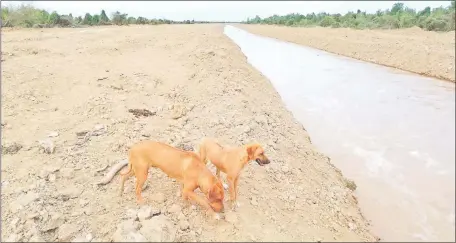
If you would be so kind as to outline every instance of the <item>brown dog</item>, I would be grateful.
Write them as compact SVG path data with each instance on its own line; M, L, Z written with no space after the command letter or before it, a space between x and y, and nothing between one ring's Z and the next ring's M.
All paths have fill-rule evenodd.
M205 138L202 141L199 147L200 158L205 165L209 159L217 168L216 175L220 180L220 171L224 172L227 175L230 197L233 209L238 206L236 199L237 199L238 189L238 183L240 172L249 161L254 160L261 166L271 163L264 153L264 150L260 144L254 143L232 148L223 147L213 139Z
M183 190L182 195L184 200L192 199L208 210L214 212L221 212L224 208L223 204L224 194L223 186L220 180L215 177L210 171L201 161L199 157L196 153L178 149L163 143L151 141L142 141L130 147L129 154L128 172L122 173L121 187L120 194L122 194L124 186L125 180L132 175L136 175L136 195L138 203L143 204L144 202L141 193L142 187L148 176L148 171L150 167L155 167L160 169L170 177L174 178L183 184ZM206 195L206 199L199 196L193 191L199 188Z

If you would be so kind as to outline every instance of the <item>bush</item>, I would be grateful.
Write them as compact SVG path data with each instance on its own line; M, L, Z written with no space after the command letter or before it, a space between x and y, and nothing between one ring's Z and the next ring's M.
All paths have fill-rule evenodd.
M320 21L320 26L324 27L328 27L334 25L335 21L333 17L331 16L325 16L321 22Z
M112 14L112 23L116 25L124 25L128 24L127 19L127 14L122 14L118 11L117 11Z
M362 29L372 29L377 28L386 29L409 28L415 26L431 31L449 31L455 29L455 1L453 0L449 6L432 9L427 7L418 12L413 9L404 6L404 3L394 3L392 8L384 11L380 10L372 14L368 14L360 10L353 12L349 12L344 15L339 14L313 13L304 15L295 13L282 16L275 15L263 19L258 16L254 18L249 18L242 23L253 24L270 24L292 26L317 26L337 28L340 27Z

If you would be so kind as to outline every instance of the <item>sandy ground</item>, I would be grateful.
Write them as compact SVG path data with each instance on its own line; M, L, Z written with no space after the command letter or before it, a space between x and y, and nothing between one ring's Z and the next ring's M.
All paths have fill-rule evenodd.
M338 29L317 27L313 28L298 28L278 26L258 25L236 25L252 33L300 44L327 51L333 53L404 70L424 75L438 78L455 82L455 31L442 33L425 31L419 28L415 28L395 30L358 30L343 28L336 28Z
M139 26L74 29L15 30L2 33L2 212L2 239L20 241L108 241L112 240L231 241L374 241L378 239L369 232L368 222L361 215L356 201L339 171L333 167L327 157L315 151L305 130L284 107L279 96L266 78L249 65L238 47L223 35L223 25L175 25L171 26ZM239 199L241 206L235 213L228 208L220 220L207 217L201 208L185 204L179 195L180 185L156 169L152 169L144 194L149 206L140 207L136 204L133 190L134 178L127 181L124 196L118 197L119 175L107 186L94 186L108 170L103 169L125 159L129 145L144 139L152 139L187 148L195 147L203 136L217 137L223 143L234 145L257 141L263 144L272 163L263 167L251 162L241 174ZM146 117L135 117L128 109L147 109L156 114Z

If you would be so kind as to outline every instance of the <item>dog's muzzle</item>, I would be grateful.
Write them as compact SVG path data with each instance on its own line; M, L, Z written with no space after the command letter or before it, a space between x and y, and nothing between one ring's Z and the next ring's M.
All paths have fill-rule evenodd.
M262 162L262 160L258 158L259 159L254 160L261 166L265 166L263 165L268 164L271 162L268 160L263 160Z

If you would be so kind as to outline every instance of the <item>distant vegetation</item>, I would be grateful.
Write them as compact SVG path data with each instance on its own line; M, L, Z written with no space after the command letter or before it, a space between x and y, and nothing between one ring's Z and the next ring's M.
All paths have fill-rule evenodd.
M148 19L144 17L132 17L125 13L116 12L111 13L109 17L103 9L99 14L92 15L88 12L83 16L79 16L75 17L71 14L67 15L62 15L54 11L55 12L50 13L44 10L33 7L31 4L23 4L16 7L6 7L2 6L1 13L1 26L4 27L47 28L52 27L81 27L86 26L109 25L150 24L150 25L169 24L184 24L211 23L207 21L184 20L186 21L176 21L164 19Z
M401 3L397 3L393 4L392 8L384 11L380 10L373 14L368 14L359 10L355 13L350 11L344 15L338 14L319 13L317 14L313 13L304 15L300 14L290 14L282 16L276 15L263 19L258 16L252 19L249 19L242 23L253 24L258 24L279 25L301 27L308 27L317 26L339 28L374 29L392 29L407 28L416 26L429 31L448 31L455 30L455 1L453 0L449 6L436 8L432 9L428 7L420 11L406 7Z

